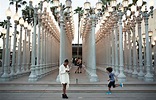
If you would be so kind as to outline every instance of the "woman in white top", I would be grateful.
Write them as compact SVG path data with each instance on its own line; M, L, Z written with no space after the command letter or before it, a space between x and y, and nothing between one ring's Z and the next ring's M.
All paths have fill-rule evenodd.
M63 91L62 98L66 98L67 99L68 98L66 94L66 87L69 87L69 68L68 64L69 62L67 58L61 66L60 65L59 71L60 81L63 86Z

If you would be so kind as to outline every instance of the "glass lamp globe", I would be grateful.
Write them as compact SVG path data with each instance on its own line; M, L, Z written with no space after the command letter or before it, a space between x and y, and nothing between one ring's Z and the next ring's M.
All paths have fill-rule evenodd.
M31 0L29 1L33 2L33 0Z
M129 10L127 10L127 16L130 17L131 13L131 11Z
M143 32L142 37L144 40L146 36L145 37L145 33L144 34Z
M152 37L153 31L149 31L148 34L149 32L149 37Z
M47 8L48 4L46 0L43 4L43 7L46 8ZM55 4L54 3L54 5L55 5Z
M111 6L114 7L116 7L117 3L117 1L116 0L112 0L111 2Z
M138 0L137 2L137 6L141 7L143 3L143 0Z
M123 7L128 7L129 1L130 0L123 0Z
M24 23L24 27L27 28L28 26L28 22L26 20Z
M141 11L144 12L146 8L145 4L144 6L143 4Z
M6 10L6 15L7 17L11 17L12 13L10 7Z
M113 9L110 5L108 8L109 13L110 12L114 11L113 10Z
M13 16L14 21L18 21L19 19L18 13L15 13L14 18Z
M136 17L139 16L139 11L136 11L135 14Z
M109 17L109 12L107 10L105 13L106 18L107 17Z
M96 8L97 10L101 10L102 8L102 1L101 3L100 1L96 3Z
M6 29L4 28L3 27L2 32L5 36L6 32Z
M84 4L84 8L85 10L89 10L91 6L90 2L85 2Z
M59 6L59 0L53 0L54 6L57 7Z
M156 36L153 37L155 38L153 38L156 43Z
M19 18L21 19L19 21L20 25L24 25L24 21L23 18Z
M150 7L154 7L154 0L149 0L149 5Z
M131 6L131 11L134 12L136 11L136 6L134 5Z
M66 7L69 8L71 7L72 1L70 0L66 0Z

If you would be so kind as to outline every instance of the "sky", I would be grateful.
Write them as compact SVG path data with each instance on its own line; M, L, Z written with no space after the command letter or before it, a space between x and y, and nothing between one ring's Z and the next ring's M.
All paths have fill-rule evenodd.
M4 20L5 18L6 20L5 12L9 6L9 0L0 0L0 21ZM76 15L74 15L74 20L75 30L73 43L77 43L78 37L77 39L78 35L78 16ZM73 10L77 8L79 5L79 7L83 7L84 3L86 0L72 0L72 8ZM89 0L87 1L91 2L91 7L95 7L96 2L98 2L98 0ZM11 6L12 13L13 12L15 12L15 10L13 6ZM65 0L60 0L61 3L65 4ZM0 47L2 47L2 41L0 38ZM35 2L39 0L34 0L34 5L38 3ZM117 2L122 2L122 0L117 0ZM155 9L156 7L156 1L154 0L155 2ZM82 43L82 41L80 38L80 43ZM10 30L13 32L13 29ZM150 0L146 0L144 1L148 1ZM11 22L13 23L13 19ZM132 2L132 0L129 1ZM14 13L11 14L14 15ZM25 0L28 1L30 0ZM1 32L1 28L0 30Z

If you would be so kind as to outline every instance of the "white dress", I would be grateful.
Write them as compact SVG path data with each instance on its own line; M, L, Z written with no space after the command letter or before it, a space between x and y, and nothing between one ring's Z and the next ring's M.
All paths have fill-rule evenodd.
M65 64L62 64L59 69L59 73L60 79L61 84L63 84L67 83L67 89L69 86L69 76L68 72L65 71L69 71L69 67L68 64L66 69L64 65Z

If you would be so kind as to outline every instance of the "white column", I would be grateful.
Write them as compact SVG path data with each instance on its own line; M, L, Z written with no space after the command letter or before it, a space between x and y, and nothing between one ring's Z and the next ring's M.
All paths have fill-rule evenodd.
M113 28L115 28L114 32L115 38L115 75L118 76L119 74L119 67L118 54L118 34L117 30L118 32L117 27L117 23L115 23L115 27Z
M36 67L35 63L36 57L36 31L37 17L37 10L38 10L35 6L34 11L34 30L32 38L32 47L31 60L31 65L32 63L31 68L31 74L29 76L29 80L30 82L37 81L37 77L35 71Z
M143 79L144 75L143 68L143 63L142 56L143 58L142 51L142 38L141 25L141 19L139 16L137 22L138 27L138 31L139 41L139 65L140 69L139 67L138 79Z
M145 24L145 28L146 40L146 70L147 72L145 76L145 81L150 82L154 80L153 77L152 73L151 72L151 67L153 66L150 66L150 54L149 47L150 49L149 41L148 28L148 18L149 16L146 11L143 17L144 17Z
M132 23L132 27L133 39L132 37L133 43L133 68L132 77L137 77L138 73L137 70L136 57L137 59L136 52L136 39L135 26L135 22Z
M5 57L4 66L4 72L2 76L0 77L4 80L2 81L9 81L8 67L9 66L8 59L9 61L8 56L10 56L9 53L9 40L10 26L10 18L12 17L7 17L7 28L6 39L6 43L5 41L6 45Z
M16 45L17 39L16 41L17 28L17 21L15 21L15 25L14 28L15 26L14 31L14 36L13 49L12 62L11 73L10 74L11 78L13 78L15 74L15 68L16 54Z
M20 35L19 33L20 36L18 46L18 65L16 74L19 75L21 74L21 68L22 62L21 64L22 59L21 55L22 43L22 31L23 25L20 25Z
M120 70L119 68L120 72L118 76L118 80L121 82L127 81L126 80L126 75L125 77L124 72L123 65L124 67L123 62L123 39L122 26L122 12L119 12L119 52L120 56L119 54L120 61L119 66L120 66Z
M40 68L41 70L40 60L41 54L40 56L41 52L41 42L40 44L41 40L40 41L41 36L40 38L41 32L41 13L39 13L38 16L38 36L37 41L38 45L37 46L37 67L36 65L37 69L37 73L35 74L37 74L37 78L40 78L41 74Z
M125 59L124 57L125 69L126 74L128 72L128 68L127 57L128 59L127 54L127 34L125 33L127 33L125 29L124 35L124 39L125 37L124 42L124 55Z
M129 29L128 31L128 41L129 51L128 49L129 53L128 52L129 56L129 65L128 74L131 75L132 73L132 59L131 54L132 56L131 48L131 44L132 46L131 41L131 33Z
M99 81L98 77L96 73L96 58L95 60L96 56L95 52L96 54L95 48L96 50L95 41L95 32L96 22L95 18L96 20L96 15L94 14L91 15L92 27L90 37L90 46L89 44L90 48L90 52L91 51L89 55L90 55L90 57L89 61L91 64L90 65L91 71L91 75L90 80L91 82L95 82Z
M25 73L26 71L26 40L27 36L26 38L27 34L27 28L25 26L25 31L23 43L23 60L22 69L22 73Z

